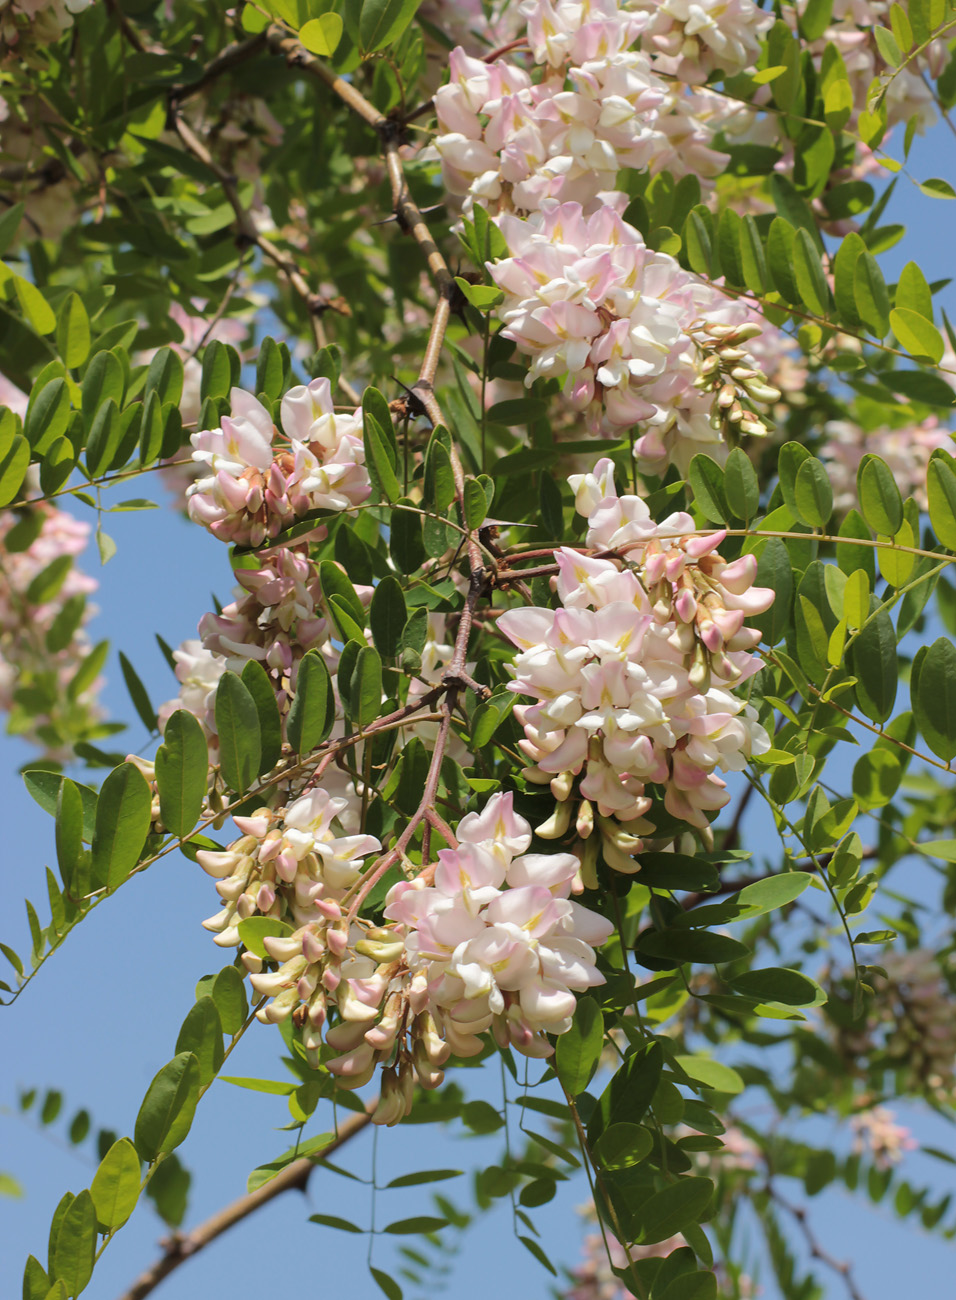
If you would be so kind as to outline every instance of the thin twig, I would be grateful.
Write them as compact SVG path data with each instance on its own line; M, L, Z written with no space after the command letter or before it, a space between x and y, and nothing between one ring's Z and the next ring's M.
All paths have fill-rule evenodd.
M311 289L294 258L271 242L258 230L250 213L243 205L239 196L236 177L221 166L185 121L174 100L170 106L171 124L188 152L200 161L215 175L234 214L239 246L255 246L284 275L292 289L304 305L309 316L316 347L320 349L327 345L321 315L333 306L331 302ZM357 402L359 398L348 390L349 397Z
M405 175L401 152L404 141L404 125L382 114L355 85L332 71L279 28L270 28L267 37L270 48L283 55L290 66L298 68L320 80L378 134L380 140L392 194L394 216L401 230L413 238L423 253L438 297L429 337L418 378L411 390L434 426L445 422L434 392L434 381L457 288L454 278L428 227L420 208L411 195ZM452 442L450 454L457 499L464 519L464 474L457 448ZM471 573L481 570L481 550L469 529L467 544Z
M105 0L105 6L107 10L114 19L119 27L122 34L131 46L138 52L143 53L148 52L146 44L133 24L124 12L118 0Z
M225 73L242 64L266 48L266 33L260 33L244 41L235 42L218 53L206 66L196 80L174 86L169 93L170 99L177 104L199 93Z
M808 1220L806 1209L802 1206L793 1204L780 1195L769 1182L765 1190L772 1201L794 1218L805 1240L812 1258L821 1262L841 1277L851 1300L864 1300L864 1296L857 1286L852 1274L852 1265L847 1261L838 1260L822 1246Z
M305 1191L316 1162L311 1158L303 1157L294 1161L273 1178L253 1192L240 1197L214 1214L202 1224L185 1235L176 1234L167 1240L164 1254L138 1278L122 1296L120 1300L141 1300L152 1292L159 1283L188 1259L209 1245L226 1231L286 1191L295 1190ZM366 1128L378 1103L376 1098L368 1104L364 1113L356 1113L343 1123L336 1137L315 1158L324 1160Z

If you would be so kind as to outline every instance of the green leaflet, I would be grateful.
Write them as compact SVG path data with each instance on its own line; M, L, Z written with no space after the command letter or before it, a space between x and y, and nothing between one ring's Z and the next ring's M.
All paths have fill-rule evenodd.
M559 1036L556 1047L555 1070L562 1085L572 1097L584 1091L598 1066L604 1042L604 1023L600 1008L591 996L579 998L571 1029Z
M208 760L207 741L201 725L194 715L185 710L177 710L167 720L163 742L156 754L155 773L160 802L160 814L165 828L181 838L188 835L199 819L207 788Z
M252 695L241 679L235 673L228 671L222 675L217 688L215 703L215 719L219 742L221 771L228 788L238 794L244 793L252 784L259 772L261 756L261 743L257 707Z
M188 1013L181 1027L176 1043L176 1054L192 1053L198 1064L200 1086L205 1087L213 1080L222 1062L224 1052L222 1039L223 1031L217 1006L213 997L205 996L198 999Z
M161 1153L167 1153L175 1149L187 1136L199 1097L200 1081L200 1067L197 1058L190 1052L181 1052L159 1071L150 1085L136 1119L134 1134L136 1150L142 1159L151 1162Z
M143 774L131 763L124 763L111 772L102 786L97 803L92 845L92 874L94 883L111 891L123 883L137 863L144 846L151 822L151 793Z
M334 698L330 674L320 651L312 650L304 657L299 666L296 690L287 720L287 735L294 752L302 754L309 753L325 740L331 731L334 719Z
M53 1252L52 1271L57 1280L64 1284L67 1296L76 1297L84 1290L92 1275L97 1233L97 1213L90 1190L83 1190L72 1200L60 1223Z
M102 1160L93 1179L90 1191L96 1214L96 1219L101 1230L112 1231L120 1227L129 1219L139 1198L141 1179L140 1159L132 1143L128 1138L122 1138L113 1144Z

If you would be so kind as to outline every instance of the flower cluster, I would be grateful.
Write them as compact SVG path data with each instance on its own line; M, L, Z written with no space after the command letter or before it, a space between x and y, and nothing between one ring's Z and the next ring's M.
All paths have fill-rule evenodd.
M779 398L744 345L767 328L750 310L684 271L672 257L648 249L639 233L607 205L588 218L577 203L553 205L523 221L507 213L498 221L513 255L490 265L491 275L506 297L497 310L507 336L533 359L526 382L530 385L538 376L563 378L565 394L573 408L586 413L594 430L611 434L640 422L642 431L634 449L644 472L661 472L671 460L683 471L694 453L703 450L721 459L728 435L766 433L759 411Z
M874 997L870 1002L862 1030L854 1026L842 1029L837 1040L838 1051L858 1063L875 1062L877 1069L893 1071L898 1095L925 1095L940 1105L951 1106L956 1095L956 1022L953 1015L953 994L933 953L923 949L888 952L882 962L886 975L873 976Z
M895 1123L894 1111L882 1106L876 1106L857 1113L851 1117L851 1125L854 1135L854 1149L858 1152L868 1151L878 1168L887 1169L901 1161L906 1151L916 1149L918 1144L906 1127Z
M243 957L256 991L273 999L258 1012L261 1020L276 1023L291 1015L310 1059L324 1062L346 1087L361 1087L384 1065L378 1123L395 1123L407 1113L415 1080L425 1087L438 1086L447 1056L471 1057L482 1050L480 1035L491 1028L498 1042L534 1057L552 1052L547 1036L570 1028L576 992L603 983L592 947L607 941L613 925L568 898L580 863L572 854L530 854L531 827L514 812L512 795L494 795L480 813L467 814L457 827L458 847L445 850L415 878L392 886L386 898L384 926L371 925L358 911L364 885L380 868L363 875L360 859L381 848L371 835L340 836L333 823L343 803L314 788L285 808L235 819L244 836L223 852L200 852L200 865L216 878L224 909L204 923L224 946L240 943L239 923L257 913L290 923L291 934L263 939L264 949L279 968L265 971L262 959L247 951Z
M773 17L749 0L636 0L634 8L647 16L648 21L642 32L642 48L653 56L655 71L669 74L691 84L703 84L714 72L732 76L754 66L760 53L760 40L773 24Z
M885 461L890 468L903 496L913 496L922 510L927 510L926 479L929 460L933 450L942 449L952 453L954 449L953 432L941 426L937 416L929 416L920 424L895 428L883 427L868 431L849 420L831 420L823 428L824 443L819 456L826 462L833 490L835 511L842 514L859 505L857 495L857 471L865 454L875 454Z
M614 0L586 4L544 0L529 7L528 37L537 63L545 65L543 79L536 81L522 67L499 58L489 65L457 48L450 57L451 80L435 93L435 107L440 132L435 142L447 190L464 198L466 211L476 202L494 211L536 211L546 198L578 202L587 207L602 203L602 192L615 190L620 169L667 170L678 176L691 173L705 180L718 176L727 158L712 147L713 136L725 119L739 110L704 88L690 92L657 76L646 52L629 49L645 24L645 16L620 11Z
M188 491L188 515L225 542L258 546L314 509L346 510L364 502L372 491L364 462L361 415L335 414L329 380L320 378L289 390L281 400L280 413L285 439L275 447L278 434L270 413L255 397L235 387L231 393L231 415L222 419L222 428L193 434L193 459L208 470Z
M250 658L260 662L272 679L280 711L284 717L294 690L299 661L309 650L326 646L330 638L329 624L321 612L324 607L317 566L306 553L282 546L263 553L261 569L236 571L238 598L218 614L208 613L200 620L199 629L204 649L224 658L226 668L239 673Z
M732 691L760 667L752 651L760 634L744 625L745 618L768 609L774 592L753 586L757 559L748 554L728 565L715 550L725 533L699 534L690 516L679 512L657 525L640 497L616 495L611 461L600 461L594 475L572 477L578 511L588 517L588 546L620 552L621 559L596 559L565 548L556 552L558 610L533 607L505 611L497 626L518 647L511 689L536 701L514 710L526 733L520 745L533 764L528 778L550 785L560 807L544 834L562 835L572 820L572 793L581 801L576 821L577 834L596 848L602 838L605 859L619 870L636 871L642 835L652 831L650 785L663 787L665 810L706 833L710 813L727 803L726 787L716 772L742 769L750 755L765 752L771 744L753 709ZM596 819L601 835L592 837Z
M204 870L218 880L216 887L225 907L202 924L215 933L219 946L237 946L240 942L239 923L258 913L291 924L295 930L321 919L339 919L339 910L330 905L360 878L362 858L381 849L378 840L369 835L341 836L333 823L344 808L344 800L332 798L324 789L312 789L286 806L273 810L264 806L249 816L234 819L243 836L224 851L200 851L196 856ZM285 1001L295 1002L287 997L272 1009L269 1019L277 1019Z
M20 518L8 511L0 519L0 708L11 714L9 729L43 748L49 758L67 756L71 742L85 737L100 715L95 699L101 682L92 681L72 699L68 688L91 647L83 628L94 610L85 600L99 584L70 561L85 549L90 535L89 525L50 505L37 505ZM30 707L19 709L20 692L31 694Z

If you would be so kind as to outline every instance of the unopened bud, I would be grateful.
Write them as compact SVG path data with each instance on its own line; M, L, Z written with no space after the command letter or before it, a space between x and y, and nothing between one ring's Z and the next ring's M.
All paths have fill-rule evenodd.
M585 889L594 889L598 888L597 863L600 847L600 841L598 837L592 837L584 842L584 850L581 860L581 867L580 872L582 883Z
M636 859L620 849L609 839L605 839L602 844L604 860L613 869L624 874L634 874L640 870L640 864Z
M723 409L729 408L736 400L736 390L732 384L725 383L719 391L716 400L718 408Z
M586 840L591 834L594 828L594 811L591 803L587 800L583 800L579 806L576 822L576 831L580 839Z
M389 1068L381 1071L381 1091L378 1104L372 1116L372 1122L378 1125L394 1126L405 1116L405 1102L395 1069Z
M698 643L694 652L693 661L688 674L689 683L702 694L706 694L710 687L711 672L707 654L704 647Z
M565 770L553 778L550 783L552 793L556 799L560 802L567 800L570 795L573 786L574 778L574 774L569 770Z
M417 1041L414 1045L412 1051L412 1060L417 1078L423 1088L430 1090L439 1087L444 1077L444 1071L433 1065L421 1041Z
M601 833L604 840L611 843L620 851L629 854L633 854L643 848L643 839L639 836L630 833L619 824L608 818L601 818Z
M552 816L536 828L536 833L538 837L546 839L558 839L566 833L570 824L572 808L569 801L558 803Z
M379 964L390 964L399 960L405 949L404 941L400 938L386 942L364 939L357 942L354 946L355 951L359 954L367 957Z
M782 394L778 389L768 384L761 378L755 378L747 381L743 386L750 397L759 402L770 405L780 401Z

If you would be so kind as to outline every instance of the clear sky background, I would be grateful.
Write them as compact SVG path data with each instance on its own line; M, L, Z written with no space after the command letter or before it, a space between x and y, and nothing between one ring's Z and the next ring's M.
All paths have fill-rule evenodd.
M19 1297L24 1257L31 1252L45 1262L49 1217L63 1192L88 1186L96 1165L89 1144L73 1149L64 1137L69 1117L85 1106L99 1126L130 1134L140 1101L153 1075L174 1053L175 1039L200 977L225 963L199 922L217 909L213 886L200 868L172 855L129 883L75 931L13 1008L0 1010L0 1166L23 1185L22 1200L0 1199L0 1297ZM140 673L156 706L175 693L175 683L153 639L158 630L172 645L194 634L198 619L211 605L210 589L226 601L231 581L225 549L203 531L166 509L104 520L120 549L103 571L92 549L83 562L102 582L92 635L113 640L103 701L111 716L133 721L114 747L135 750L146 740L123 687L115 650L123 649ZM341 1292L360 1298L379 1294L364 1265L368 1240L307 1223L309 1213L332 1213L368 1223L369 1188L320 1171L313 1175L306 1205L297 1193L288 1194L176 1271L155 1293L164 1300L192 1300L234 1292L321 1294ZM854 1259L857 1284L865 1300L893 1300L904 1294L952 1295L956 1247L898 1222L891 1212L832 1189L810 1202L811 1219L822 1242L835 1256ZM240 1090L218 1081L198 1110L192 1132L178 1154L195 1175L185 1227L192 1227L244 1191L248 1171L287 1148L290 1135L275 1131L289 1119L284 1099ZM52 821L31 801L15 771L34 755L20 742L0 737L0 807L4 813L0 937L22 951L28 947L21 898L31 897L46 917L44 865L54 861ZM549 1296L551 1279L514 1238L509 1205L502 1201L469 1231L448 1257L447 1290L459 1300ZM502 1137L474 1139L435 1125L381 1131L376 1154L378 1182L417 1169L449 1167L471 1170L501 1159ZM902 178L886 221L905 221L909 234L884 260L888 279L912 256L932 279L956 274L955 204L923 198ZM117 1298L156 1254L163 1227L146 1202L109 1247L86 1294L92 1300ZM557 1199L535 1215L544 1248L557 1265L574 1266L580 1255L581 1224L576 1209L588 1196L580 1176L561 1186ZM274 1028L256 1025L229 1060L231 1074L282 1078L281 1042ZM925 143L917 142L910 167L916 178L956 177L956 147L943 126ZM17 1113L18 1089L55 1087L64 1093L63 1117L48 1129ZM428 1187L379 1194L378 1223L432 1210ZM896 1111L923 1143L956 1152L953 1127L937 1117L901 1107ZM917 1152L908 1156L903 1171L912 1183L956 1189L955 1170ZM471 1094L501 1101L498 1064L457 1076ZM373 1136L365 1132L342 1153L341 1162L365 1179L372 1172ZM829 1120L812 1120L805 1134L840 1151L849 1150L850 1136ZM390 1273L398 1267L397 1240L379 1236L372 1262ZM151 475L113 498L140 495L169 500ZM467 1204L471 1199L466 1177L436 1188ZM927 878L914 866L906 891L928 897ZM827 1298L846 1295L840 1280L820 1270ZM761 1295L773 1300L777 1288L765 1274ZM306 1133L322 1132L321 1111ZM952 286L943 295L954 318Z

